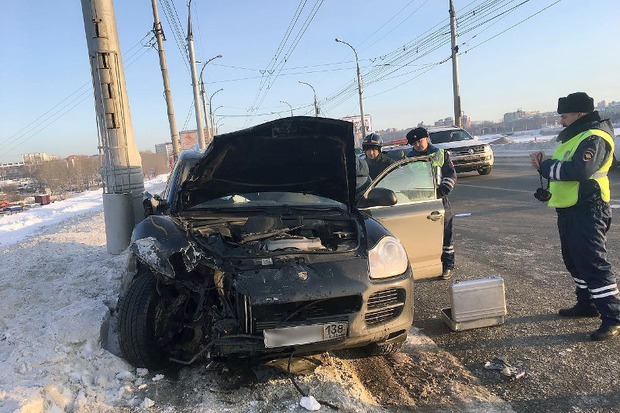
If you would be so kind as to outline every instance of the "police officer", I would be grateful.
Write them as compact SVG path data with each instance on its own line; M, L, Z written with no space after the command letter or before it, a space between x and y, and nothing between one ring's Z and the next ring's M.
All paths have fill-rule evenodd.
M441 198L445 210L444 227L443 248L441 258L443 268L442 275L442 279L450 279L454 268L455 257L454 248L452 244L453 220L450 203L447 196L453 189L457 180L456 172L448 152L432 145L428 136L428 132L425 128L419 127L408 132L406 136L408 143L412 146L412 150L409 152L408 156L432 155L432 160L433 166L440 169L441 173L441 180L437 190L437 196Z
M594 341L608 340L620 334L620 296L615 275L607 258L606 235L611 223L610 196L610 187L607 173L612 163L614 150L613 129L610 120L602 120L594 108L593 99L583 92L575 92L559 99L557 112L561 115L561 123L565 128L558 136L559 145L550 159L542 160L545 155L541 152L530 153L532 166L544 177L550 180L549 189L551 196L548 201L548 206L556 208L563 260L575 283L577 303L572 307L559 310L559 315L565 317L595 317L600 314L602 325L590 335Z
M374 180L384 169L395 161L386 156L381 152L383 144L382 138L377 133L371 133L365 137L362 143L362 149L364 150L366 157L366 161L369 168L370 178Z

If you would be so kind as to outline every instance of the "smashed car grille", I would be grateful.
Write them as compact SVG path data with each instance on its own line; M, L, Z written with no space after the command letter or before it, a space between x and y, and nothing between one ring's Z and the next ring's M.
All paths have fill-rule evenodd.
M320 300L262 305L252 305L252 316L254 320L254 325L253 332L257 333L267 329L280 328L325 321L348 321L348 315L360 311L362 300L360 296L347 296Z
M367 308L367 312L365 316L365 320L367 324L372 325L388 321L397 317L402 313L406 297L406 292L402 289L390 289L378 292L371 295L368 301Z

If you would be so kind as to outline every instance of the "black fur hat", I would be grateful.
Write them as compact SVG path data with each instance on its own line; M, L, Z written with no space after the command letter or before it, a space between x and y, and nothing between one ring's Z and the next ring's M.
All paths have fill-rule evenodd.
M594 111L594 103L593 98L589 97L586 93L582 92L577 92L567 95L569 96L558 98L558 108L557 110L558 114L571 113L577 113L581 112L585 113L589 113Z
M418 127L414 129L407 133L406 138L409 144L411 145L415 142L423 138L428 137L428 132L425 128L421 127Z

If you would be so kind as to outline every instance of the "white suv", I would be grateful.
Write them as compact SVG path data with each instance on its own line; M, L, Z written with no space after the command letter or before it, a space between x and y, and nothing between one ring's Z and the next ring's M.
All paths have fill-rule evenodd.
M457 172L465 172L476 171L481 175L486 175L490 174L494 160L493 151L489 144L483 143L479 141L464 130L455 126L451 127L432 127L428 128L429 137L433 145L448 151Z

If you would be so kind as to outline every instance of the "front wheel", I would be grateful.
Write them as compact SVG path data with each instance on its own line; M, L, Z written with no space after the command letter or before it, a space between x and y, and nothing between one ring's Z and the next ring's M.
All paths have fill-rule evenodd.
M120 349L125 359L135 367L143 367L153 370L159 370L169 366L168 356L156 334L156 328L158 316L164 310L161 298L157 290L157 280L149 274L143 274L134 280L124 296L119 300L118 321L118 336Z
M481 175L489 175L491 173L492 167L490 166L486 167L485 167L478 170L478 173Z

